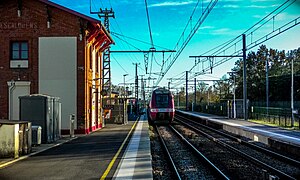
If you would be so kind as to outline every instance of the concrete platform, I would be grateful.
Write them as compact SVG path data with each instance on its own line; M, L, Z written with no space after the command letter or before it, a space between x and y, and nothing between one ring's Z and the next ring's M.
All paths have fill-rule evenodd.
M199 112L185 111L176 110L176 112L184 114L193 117L199 118L199 121L202 121L202 123L219 128L223 129L227 131L253 140L259 142L266 144L271 147L279 150L294 154L300 157L300 131L291 130L287 130L277 127L263 125L247 121L239 119L229 119L225 117L200 113Z
M153 179L152 164L152 159L150 147L149 130L148 120L146 115L142 115L140 120L137 124L134 132L123 156L115 174L114 175L114 179Z
M148 133L149 129L148 122L144 114L138 121L129 121L127 125L113 124L109 124L104 128L87 135L77 135L73 138L66 136L54 143L48 144L43 144L39 146L33 147L33 151L31 154L15 159L10 158L0 159L0 179L26 179L37 180L47 176L50 179L152 179L152 160L150 148L150 141Z

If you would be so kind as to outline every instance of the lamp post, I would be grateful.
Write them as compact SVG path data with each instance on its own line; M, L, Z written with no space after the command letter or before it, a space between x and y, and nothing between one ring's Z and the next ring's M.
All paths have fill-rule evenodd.
M124 98L126 93L124 92L126 92L125 89L125 77L130 74L124 74L123 77L124 87L123 96L124 94Z
M129 74L124 74L123 76L124 84L123 99L123 124L127 124L128 123L126 115L126 110L125 110L127 105L126 104L126 96L125 81L125 77Z
M294 81L293 83L294 79L294 74L293 76L294 72L293 70L294 66L293 68L294 64L294 57L292 57L291 64L291 112L292 110L291 119L291 127L294 127Z
M236 72L234 71L232 72L228 72L228 74L233 76L233 117L235 120L236 116L236 92L235 94L236 88L236 84L235 86L236 82Z
M291 119L291 127L294 127L295 119L294 114L298 113L300 113L295 110L294 109L294 62L298 62L300 61L296 61L296 53L293 58L292 56L291 63L291 112L292 110Z

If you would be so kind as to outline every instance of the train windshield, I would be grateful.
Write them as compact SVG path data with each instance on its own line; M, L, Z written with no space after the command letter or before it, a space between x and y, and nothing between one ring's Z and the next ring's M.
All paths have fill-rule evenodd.
M169 102L169 98L168 94L157 94L156 97L156 107L159 108L164 108L168 107Z

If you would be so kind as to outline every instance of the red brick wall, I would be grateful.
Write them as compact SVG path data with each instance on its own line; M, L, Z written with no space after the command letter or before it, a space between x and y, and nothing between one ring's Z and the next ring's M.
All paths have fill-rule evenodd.
M64 11L60 9L48 6L52 17L51 20L51 28L47 28L47 9L45 4L36 0L22 0L22 13L21 17L18 17L17 12L17 0L10 0L8 1L0 2L0 118L8 118L8 89L7 82L13 79L16 81L19 75L20 80L31 82L31 93L38 93L38 37L49 37L53 36L57 37L64 36L75 36L79 37L80 29L80 24L79 17ZM12 40L27 40L29 43L29 67L26 69L10 69L9 47ZM77 95L77 101L78 125L84 123L84 119L80 118L84 113L84 71L79 69L78 68L77 75L78 80ZM77 46L77 67L84 67L84 40L80 41L78 37Z

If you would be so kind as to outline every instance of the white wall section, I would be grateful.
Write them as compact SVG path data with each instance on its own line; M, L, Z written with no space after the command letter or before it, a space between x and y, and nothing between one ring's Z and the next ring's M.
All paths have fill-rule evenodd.
M31 82L27 81L10 81L6 83L8 84L9 103L9 120L20 120L19 117L19 96L29 95L30 93L30 86Z
M59 97L62 105L62 125L61 129L69 129L69 114L76 114L77 106L77 53L77 37L40 37L39 40L39 93ZM75 122L75 128L77 127L76 120Z

